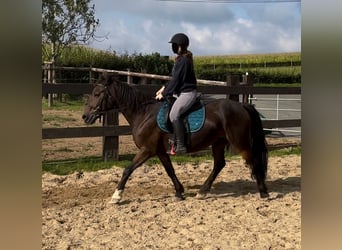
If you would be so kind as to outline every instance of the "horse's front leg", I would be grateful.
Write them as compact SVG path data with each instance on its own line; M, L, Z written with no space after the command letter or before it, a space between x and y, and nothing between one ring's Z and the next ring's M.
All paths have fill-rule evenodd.
M176 193L175 196L177 200L182 200L184 199L183 195L184 191L184 187L183 186L178 179L176 175L170 158L169 155L164 152L162 152L158 154L158 156L164 167L168 175L171 179L174 185Z
M130 176L134 171L134 170L140 166L148 159L152 156L149 150L141 149L135 156L133 160L129 166L124 169L121 179L119 182L115 191L111 198L110 202L108 203L112 204L116 204L120 202L122 198L124 189L127 181Z

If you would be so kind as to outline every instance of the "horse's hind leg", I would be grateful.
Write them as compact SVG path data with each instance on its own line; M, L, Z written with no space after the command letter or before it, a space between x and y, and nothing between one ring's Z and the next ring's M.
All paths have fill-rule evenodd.
M214 181L218 175L225 165L226 164L225 159L225 148L227 144L227 140L223 139L216 142L212 145L212 152L214 159L214 166L212 171L200 189L199 192L196 197L199 198L204 198L207 193L209 192Z
M158 156L164 167L168 175L171 179L174 185L176 192L175 197L178 199L182 200L184 199L183 195L184 191L184 187L183 186L178 179L176 175L170 158L169 155L164 152L160 153L159 152Z
M263 161L261 157L263 157L262 155L258 155L253 157L253 153L250 151L245 151L242 155L245 160L246 160L246 164L250 166L251 170L251 174L252 178L256 179L257 185L260 195L261 198L265 198L269 197L269 196L265 182L266 176L266 174L264 168L264 164L268 164Z

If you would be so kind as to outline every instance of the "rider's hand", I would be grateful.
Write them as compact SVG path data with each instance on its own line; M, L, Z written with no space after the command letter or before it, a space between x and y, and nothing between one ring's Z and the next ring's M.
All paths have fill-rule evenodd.
M159 89L156 93L156 96L160 95L163 91L165 88L165 86L163 86L163 87Z
M156 100L160 100L163 99L163 96L160 92L158 95L158 91L155 98Z

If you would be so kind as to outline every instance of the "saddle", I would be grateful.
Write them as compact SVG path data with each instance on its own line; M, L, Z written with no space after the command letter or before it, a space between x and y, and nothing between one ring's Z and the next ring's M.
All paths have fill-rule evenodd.
M185 112L181 117L184 123L186 133L191 133L199 131L202 127L204 123L205 119L205 107L199 96L195 102L190 109ZM173 133L172 123L169 118L169 115L173 102L169 100L170 101L164 101L158 113L157 118L157 123L159 128L163 131L169 133Z

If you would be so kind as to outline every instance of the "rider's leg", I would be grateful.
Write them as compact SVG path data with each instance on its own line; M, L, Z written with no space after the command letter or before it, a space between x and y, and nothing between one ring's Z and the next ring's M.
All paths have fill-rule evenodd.
M170 112L170 119L172 123L176 139L177 144L176 149L176 153L185 153L186 151L185 138L185 130L183 122L181 115L185 113L194 103L196 100L197 94L196 90L191 92L181 93L177 99L174 103Z

